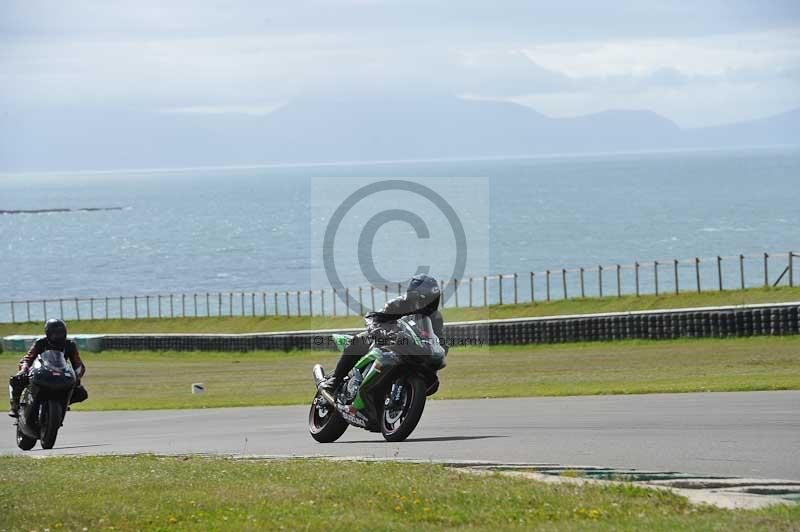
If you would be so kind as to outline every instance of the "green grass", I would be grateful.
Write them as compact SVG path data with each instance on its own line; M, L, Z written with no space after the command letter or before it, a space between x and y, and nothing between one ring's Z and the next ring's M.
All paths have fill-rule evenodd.
M460 348L451 350L446 368L440 373L441 387L436 399L499 397L549 396L670 392L800 389L800 336L735 339L711 339L647 341L521 346L499 346L491 348ZM173 352L103 352L84 354L88 370L85 382L90 394L88 402L74 406L80 410L183 408L301 404L308 402L314 393L310 369L317 361L330 371L339 355L325 352L259 352L237 353ZM0 374L13 374L19 354L3 353L0 357ZM205 394L191 395L190 384L203 381L207 390Z
M656 296L652 295L577 299L485 307L447 308L443 311L446 321L460 321L497 318L526 317L691 307L783 302L800 300L800 288L779 287L713 292L672 294ZM313 329L321 329L364 326L361 317L273 317L235 317L142 319L75 321L68 322L72 333L155 333L206 332L229 333L262 332ZM38 323L0 324L0 336L15 334L41 334L42 324Z
M0 456L0 529L7 530L231 530L297 529L320 530L441 530L459 527L480 530L532 529L559 530L797 530L800 526L800 506L779 506L756 511L733 511L689 504L679 495L627 485L598 486L594 485L549 484L498 475L477 476L431 464L333 462L316 460L240 461L222 458L188 457L163 458L144 455L133 457L71 457L36 459Z

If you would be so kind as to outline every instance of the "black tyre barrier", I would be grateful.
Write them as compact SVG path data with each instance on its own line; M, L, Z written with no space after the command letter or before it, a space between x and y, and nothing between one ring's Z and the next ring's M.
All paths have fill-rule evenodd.
M779 336L800 334L800 303L709 308L705 309L668 310L561 317L529 318L509 320L494 320L448 324L445 328L446 341L452 345L465 345L470 346L512 344L516 345L639 339L657 340L681 338L717 338L763 336ZM331 331L310 331L297 333L232 334L107 335L100 338L101 350L209 351L296 350L337 350L330 338ZM341 330L335 332L352 333L358 330Z

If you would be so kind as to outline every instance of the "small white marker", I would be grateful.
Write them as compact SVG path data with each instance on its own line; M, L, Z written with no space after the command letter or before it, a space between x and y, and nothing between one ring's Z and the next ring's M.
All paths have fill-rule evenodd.
M193 383L191 386L191 393L194 394L204 393L205 391L205 387L203 383Z

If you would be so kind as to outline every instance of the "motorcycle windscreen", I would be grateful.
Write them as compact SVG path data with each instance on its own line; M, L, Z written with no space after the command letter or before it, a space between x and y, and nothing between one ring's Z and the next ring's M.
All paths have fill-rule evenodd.
M446 354L444 348L441 346L440 341L433 328L432 321L428 315L418 314L410 317L407 321L407 325L411 327L421 342L428 350L430 354L432 365L436 367L443 367L444 361Z
M42 365L47 369L52 371L53 370L68 371L68 366L64 356L64 353L56 350L49 350L39 355Z

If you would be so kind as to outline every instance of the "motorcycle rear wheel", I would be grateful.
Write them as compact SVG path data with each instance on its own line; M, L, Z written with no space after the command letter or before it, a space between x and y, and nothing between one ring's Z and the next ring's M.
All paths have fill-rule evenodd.
M43 449L50 449L54 446L57 436L58 431L62 423L63 413L61 404L54 400L49 400L42 406L43 410L43 414L41 418L41 445Z
M397 378L384 395L384 406L381 416L381 431L387 442L399 442L404 440L413 432L422 416L426 401L426 386L422 377L405 375ZM391 396L394 385L403 385L403 395L400 401L401 405L391 405Z
M27 451L32 449L35 445L37 440L26 435L22 431L17 423L16 430L16 442L18 447L22 450Z
M317 442L324 443L331 443L337 440L346 431L348 424L336 410L334 406L327 404L318 393L310 407L308 426L310 434Z

